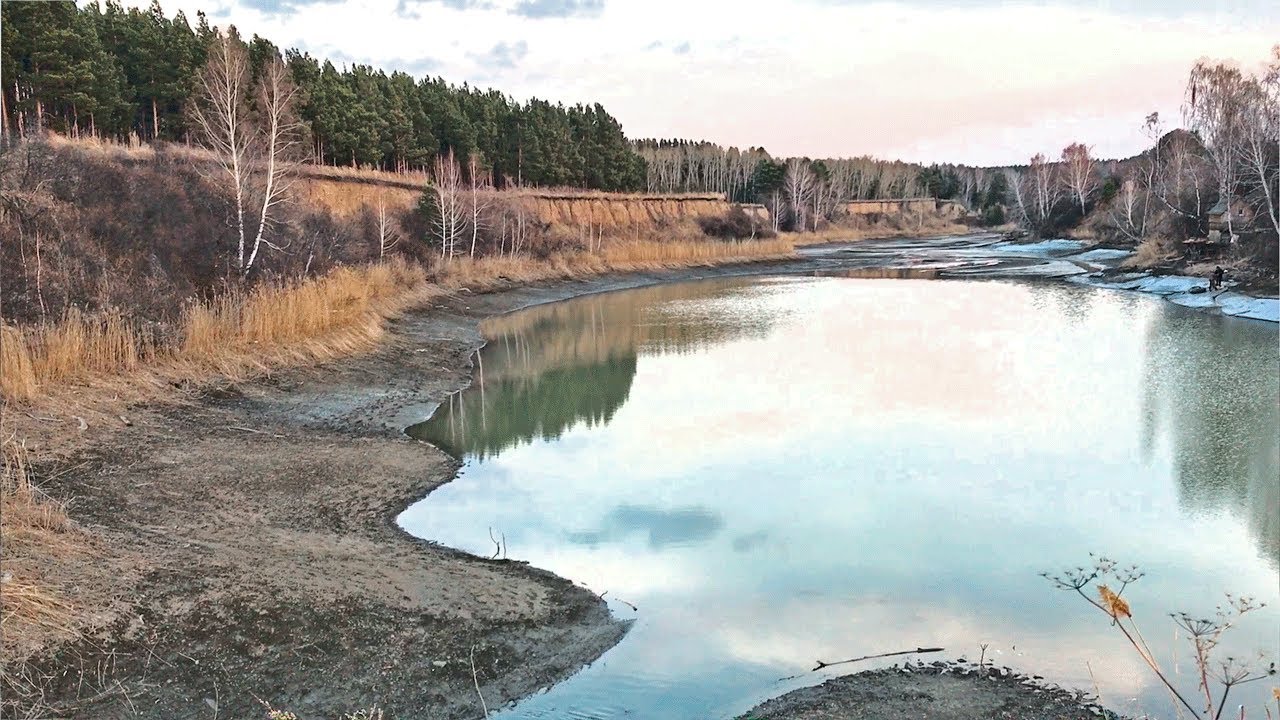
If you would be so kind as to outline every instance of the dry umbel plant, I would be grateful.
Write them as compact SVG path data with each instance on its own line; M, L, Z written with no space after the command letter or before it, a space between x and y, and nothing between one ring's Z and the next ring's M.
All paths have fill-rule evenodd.
M1123 596L1125 589L1145 575L1134 565L1120 567L1113 559L1091 554L1092 567L1079 566L1056 574L1040 573L1060 589L1073 591L1108 617L1170 693L1180 713L1184 709L1200 720L1220 720L1231 690L1240 685L1265 679L1277 674L1274 661L1266 670L1259 671L1234 658L1219 659L1213 654L1224 632L1234 626L1242 616L1266 606L1252 598L1226 595L1226 602L1217 608L1212 618L1198 618L1185 612L1173 613L1171 617L1193 646L1199 691L1202 695L1203 707L1198 708L1173 685L1168 674L1160 665L1137 627L1130 604ZM1115 591L1104 579L1120 584ZM1215 699L1215 685L1222 690ZM1097 598L1091 596L1090 587Z

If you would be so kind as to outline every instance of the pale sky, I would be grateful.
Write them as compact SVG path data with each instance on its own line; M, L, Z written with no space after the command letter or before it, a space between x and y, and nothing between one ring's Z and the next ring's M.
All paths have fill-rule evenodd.
M746 0L162 0L165 12L205 10L215 25L235 24L246 38L257 32L283 48L297 47L338 64L356 62L498 89L521 100L533 96L566 103L601 102L622 124L629 137L683 137L739 146L763 146L773 154L824 157L865 155L914 161L1004 164L1023 162L1037 151L1056 157L1064 145L1077 140L1093 145L1099 157L1130 156L1147 145L1140 129L1145 115L1154 110L1176 127L1187 73L1197 58L1231 59L1255 68L1280 39L1280 3L1273 0L1109 0L1011 3L997 0L774 0L765 3ZM126 0L142 7L150 0Z

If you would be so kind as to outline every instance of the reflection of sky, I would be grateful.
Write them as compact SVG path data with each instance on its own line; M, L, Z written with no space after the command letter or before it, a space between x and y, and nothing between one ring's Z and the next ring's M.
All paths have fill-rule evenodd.
M1077 687L1092 687L1087 660L1107 702L1121 710L1167 711L1167 701L1119 635L1091 607L1050 587L1037 573L1087 562L1090 550L1142 565L1149 574L1126 594L1158 658L1172 658L1170 611L1210 612L1225 591L1254 595L1273 604L1225 639L1224 653L1276 652L1280 627L1276 568L1256 552L1255 528L1234 508L1187 512L1176 485L1178 436L1162 424L1151 452L1144 453L1144 383L1150 383L1152 353L1172 354L1160 362L1179 362L1178 346L1149 339L1147 329L1210 333L1223 324L1274 349L1276 329L1262 324L1189 313L1156 300L1052 285L823 279L774 285L775 293L750 292L743 306L680 299L678 308L699 315L742 312L771 321L766 332L738 336L682 354L640 352L630 394L607 424L577 424L555 441L536 440L467 466L462 477L406 511L400 522L417 535L488 554L487 526L504 531L510 554L638 606L637 624L624 642L586 672L513 710L511 717L561 717L572 708L584 717L724 717L790 687L776 679L805 671L813 662L935 644L970 657L989 642L997 661ZM1241 379L1256 396L1276 398L1278 377L1264 373ZM1260 682L1238 692L1258 705L1269 690ZM1265 451L1242 464L1274 471L1276 461ZM1277 432L1276 415L1241 419ZM657 310L679 323L674 301Z

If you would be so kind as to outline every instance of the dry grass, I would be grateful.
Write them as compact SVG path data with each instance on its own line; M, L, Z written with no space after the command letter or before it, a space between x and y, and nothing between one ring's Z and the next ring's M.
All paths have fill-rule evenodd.
M473 259L463 257L450 260L437 268L432 280L447 291L455 291L464 288L474 291L484 291L504 286L557 279L579 278L608 273L784 259L794 256L794 248L787 239L728 242L709 240L667 240L631 239L605 240L599 252L576 251L556 254L543 261L526 256L495 256Z
M794 253L793 241L788 238L774 238L765 240L731 241L686 241L666 242L639 239L606 244L601 253L604 262L614 269L620 270L693 265L711 265L739 261L744 259L759 260L789 257Z
M850 216L837 223L823 227L815 232L784 233L797 247L831 242L852 241L877 238L942 236L969 233L974 229L947 217L927 214L924 218L893 217L870 222L861 217Z
M380 205L391 213L416 207L423 193L426 184L406 188L400 185L360 183L328 177L314 177L309 173L305 173L294 186L300 201L310 206L324 208L338 217L344 218L357 214L364 208L375 210Z
M225 294L212 302L190 305L184 310L174 340L159 344L150 332L116 313L92 318L73 310L59 321L21 329L9 326L2 327L4 346L0 358L0 394L6 401L24 403L55 395L73 385L105 385L118 393L120 378L135 391L165 381L198 381L215 376L235 379L276 366L328 359L370 347L381 335L384 320L429 293L422 269L400 262L339 269L317 280L260 286L250 292Z
M79 621L77 610L44 576L48 565L37 559L64 556L79 549L79 534L69 523L64 506L49 497L33 484L29 470L27 449L0 419L0 519L0 542L4 549L0 562L0 694L22 693L24 684L14 673L20 664L36 650L53 640L69 638L75 635Z
M1129 268L1150 268L1166 263L1177 258L1180 254L1177 249L1174 242L1166 238L1153 237L1145 240L1138 245L1135 254L1122 262L1121 266Z

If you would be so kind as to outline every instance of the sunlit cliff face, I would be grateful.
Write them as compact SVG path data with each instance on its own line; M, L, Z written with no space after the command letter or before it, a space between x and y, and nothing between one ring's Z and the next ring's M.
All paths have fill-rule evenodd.
M1038 151L1054 156L1069 142L1086 141L1102 157L1128 156L1149 144L1141 132L1142 119L1154 110L1176 125L1188 68L1201 56L1260 63L1280 36L1280 9L1265 1L1207 2L1137 0L1085 3L1004 3L993 0L874 2L851 0L787 0L761 5L725 0L169 0L166 12L204 10L215 24L235 23L246 38L257 32L282 47L297 47L340 64L355 62L497 88L520 99L531 95L569 103L600 102L620 120L629 136L702 138L739 146L762 146L779 155L841 156L872 155L910 160L1000 164L1019 163Z

